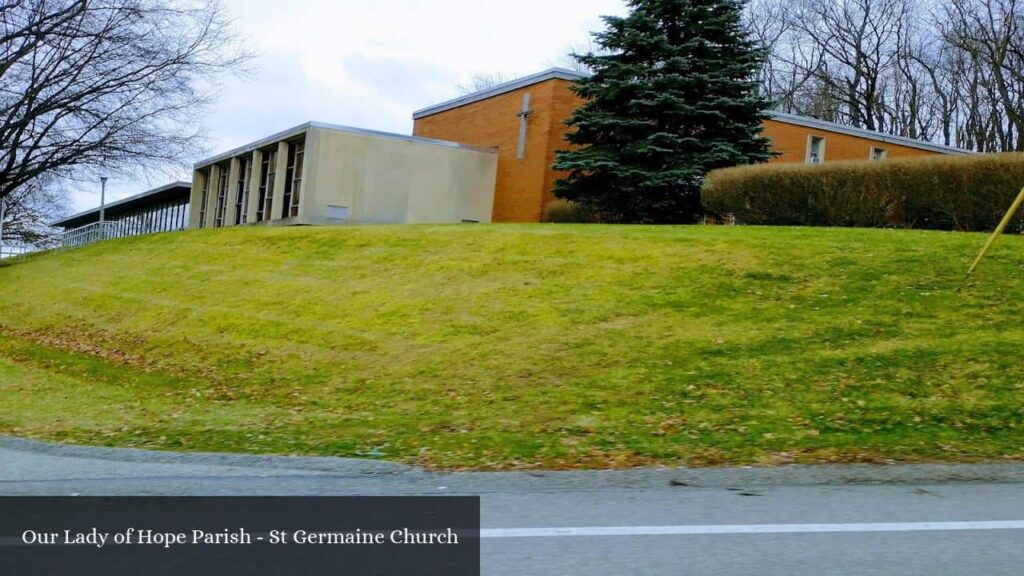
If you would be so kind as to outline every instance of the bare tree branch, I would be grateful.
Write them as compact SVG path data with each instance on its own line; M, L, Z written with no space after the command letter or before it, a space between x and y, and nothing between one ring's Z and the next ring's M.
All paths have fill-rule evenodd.
M121 174L182 163L197 151L201 141L194 120L210 101L218 78L226 71L236 70L249 57L232 32L218 0L8 0L0 5L0 198L43 181L85 177L98 171Z
M748 30L770 50L770 57L758 77L763 91L783 111L802 114L850 125L982 151L1024 150L1024 0L752 0L748 6Z

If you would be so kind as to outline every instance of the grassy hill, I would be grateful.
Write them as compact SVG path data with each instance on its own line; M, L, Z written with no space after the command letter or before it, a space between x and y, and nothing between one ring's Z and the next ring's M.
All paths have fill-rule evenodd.
M613 467L642 465L1019 458L1024 457L1024 238L1004 237L969 288L956 292L965 268L985 238L980 235L888 230L540 225L481 226L477 225L328 228L247 228L195 231L119 240L0 268L0 433L84 443L167 449L216 450L378 457L444 468Z

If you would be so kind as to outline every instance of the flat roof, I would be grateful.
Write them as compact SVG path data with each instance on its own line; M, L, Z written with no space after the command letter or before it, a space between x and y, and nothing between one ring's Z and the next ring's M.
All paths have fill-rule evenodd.
M971 154L975 152L907 137L891 135L876 131L852 127L813 118L773 110L768 113L771 119L791 124L828 131L852 135L871 139L946 154ZM551 68L546 70L465 95L418 110L413 113L414 120L470 104L551 79L558 79L573 81L586 78L588 74L564 68Z
M188 199L191 192L191 182L183 181L176 181L126 198L108 203L104 207L105 215L116 215L128 211L133 208L161 203L181 197ZM80 226L98 220L100 207L92 209L80 212L62 219L51 222L49 226L56 226L68 228Z
M552 79L560 79L570 81L575 81L587 77L587 75L569 69L556 67L500 84L415 111L413 115L413 120L462 106Z
M193 168L197 169L229 159L302 134L311 129L321 129L389 139L400 140L415 143L435 145L451 148L471 150L489 153L496 153L493 149L473 146L442 140L360 128L355 127L311 121L292 128L278 132L250 143L202 160L195 163Z

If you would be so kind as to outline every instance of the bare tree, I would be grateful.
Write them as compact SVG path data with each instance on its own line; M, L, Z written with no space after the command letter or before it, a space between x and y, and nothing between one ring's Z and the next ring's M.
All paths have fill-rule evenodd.
M748 30L769 49L770 57L758 77L764 93L773 100L778 109L846 124L981 151L1024 150L1024 0L752 0L748 6Z
M554 63L558 66L583 74L589 74L593 71L584 62L584 56L593 55L608 55L609 51L595 42L590 36L586 42L578 43L574 43L568 46L563 56Z
M907 52L906 57L913 61L912 64L901 64L905 67L916 66L928 95L921 114L931 116L934 123L931 127L932 138L947 146L960 145L956 138L956 126L963 107L963 99L961 95L967 70L959 52L951 49L937 36L925 36L918 47ZM925 137L929 132L922 129L919 137Z
M947 41L973 61L982 65L985 72L979 83L999 109L1001 118L993 118L989 109L989 121L983 131L988 144L996 144L998 149L1024 151L1024 90L1024 2L1016 0L946 0L944 14L947 24L945 32ZM975 122L980 122L986 110L975 110Z
M23 189L39 190L43 182L86 177L98 171L127 173L171 164L180 165L196 151L200 141L194 118L210 101L220 74L241 64L248 56L240 47L217 0L0 0L0 199Z
M793 30L788 12L789 3L781 3L776 0L752 0L747 6L745 13L745 26L750 38L763 47L770 57L764 59L762 66L758 73L758 81L763 95L773 101L782 111L793 112L795 107L793 100L795 93L807 79L806 75L799 80L793 76L797 69L813 69L813 66L791 66L790 62L801 60L798 46L792 42ZM790 58L784 58L782 54L787 54Z
M511 81L515 77L499 72L497 73L473 73L467 83L460 84L456 87L457 91L460 95L464 95L484 90Z
M67 195L58 183L47 182L43 179L38 179L18 188L0 200L0 214L2 214L2 235L0 246L22 245L38 241L49 234L49 223L64 214L63 206Z
M875 130L886 130L885 97L884 89L894 71L910 11L910 0L797 0L791 13L790 23L804 41L810 43L820 51L822 57L813 70L808 70L831 94L840 95L843 106L841 112L850 125Z

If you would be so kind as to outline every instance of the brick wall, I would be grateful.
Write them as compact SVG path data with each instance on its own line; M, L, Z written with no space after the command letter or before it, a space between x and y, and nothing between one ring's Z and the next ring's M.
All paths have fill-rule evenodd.
M499 156L494 205L492 219L497 222L535 222L540 220L544 205L552 198L551 191L558 174L551 170L555 150L564 147L563 136L566 128L561 124L579 102L569 88L570 82L558 79L551 79L533 85L418 119L414 123L413 135L442 139L477 146L497 148ZM518 159L516 153L519 131L519 120L516 115L522 109L522 99L525 93L530 93L530 107L533 112L529 119L524 159Z
M764 124L763 135L771 139L773 151L782 153L771 162L802 163L806 161L808 140L811 135L825 138L825 162L849 160L868 160L871 147L878 147L886 150L887 158L914 157L937 154L930 151L837 132L822 130L768 119Z

